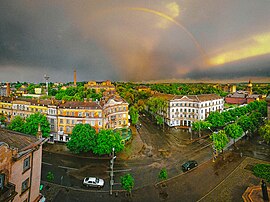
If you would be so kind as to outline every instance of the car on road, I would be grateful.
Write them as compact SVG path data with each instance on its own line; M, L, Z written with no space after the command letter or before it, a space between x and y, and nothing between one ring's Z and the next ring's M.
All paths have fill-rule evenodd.
M84 185L88 187L95 187L100 188L104 186L104 180L96 177L86 177L85 179L84 177L83 184Z
M190 160L186 162L182 165L182 169L184 172L188 171L193 168L197 167L198 165L197 161L193 160Z

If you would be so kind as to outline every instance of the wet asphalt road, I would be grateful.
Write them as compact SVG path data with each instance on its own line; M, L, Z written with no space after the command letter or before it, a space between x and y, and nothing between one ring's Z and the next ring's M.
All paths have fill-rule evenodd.
M116 184L113 189L122 189L120 185L120 177L127 173L131 173L136 181L135 188L139 188L158 182L158 174L162 168L166 168L168 172L168 176L172 177L181 173L181 166L185 161L193 159L198 161L200 164L212 158L212 151L208 140L202 140L199 142L189 142L190 134L181 130L165 130L165 132L153 125L147 117L143 117L140 121L143 125L139 131L142 140L145 144L146 148L137 159L125 160L117 159L114 164L115 176L115 180ZM80 158L75 156L71 156L47 152L43 152L42 176L42 180L46 180L46 176L49 171L53 172L55 176L54 183L72 187L86 189L82 184L83 177L92 176L103 178L105 181L105 187L101 190L108 191L109 189L109 157L106 159L102 159Z

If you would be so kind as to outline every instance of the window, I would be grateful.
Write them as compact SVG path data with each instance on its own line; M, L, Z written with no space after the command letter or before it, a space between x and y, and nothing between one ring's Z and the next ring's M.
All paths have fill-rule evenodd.
M66 124L70 124L70 120L68 118L66 121Z
M75 124L75 120L72 120L72 124Z
M70 129L70 127L66 127L66 131L68 132L72 131Z
M60 119L60 124L63 124L63 119Z
M67 116L71 115L70 114L68 110L67 112Z
M27 178L22 184L22 190L21 191L22 193L26 191L29 187L29 178Z
M79 112L78 115L80 117L82 117L82 112Z
M24 172L30 168L30 157L28 157L24 160L23 167L23 172Z

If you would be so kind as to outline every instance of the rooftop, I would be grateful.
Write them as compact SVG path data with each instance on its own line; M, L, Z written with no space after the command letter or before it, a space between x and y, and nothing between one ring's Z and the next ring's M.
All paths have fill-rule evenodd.
M3 142L7 144L11 147L14 148L18 148L19 152L20 151L32 144L38 141L39 140L36 136L28 135L12 131L0 128L0 142Z

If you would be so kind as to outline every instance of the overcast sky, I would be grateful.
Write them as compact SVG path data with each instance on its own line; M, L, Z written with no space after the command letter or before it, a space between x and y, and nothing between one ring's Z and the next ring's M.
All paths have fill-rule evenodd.
M211 79L216 80L250 78L257 77L266 80L270 78L270 0L178 0L174 1L140 0L51 0L0 0L0 82L13 81L20 81L43 82L43 75L48 73L51 81L73 81L73 68L77 68L77 81L100 80L127 81L127 80L136 81L180 79L191 80Z

